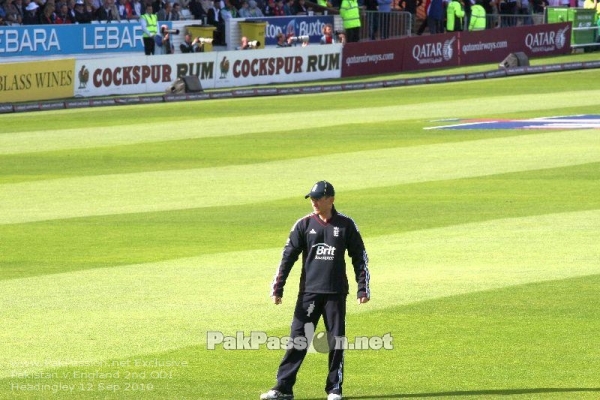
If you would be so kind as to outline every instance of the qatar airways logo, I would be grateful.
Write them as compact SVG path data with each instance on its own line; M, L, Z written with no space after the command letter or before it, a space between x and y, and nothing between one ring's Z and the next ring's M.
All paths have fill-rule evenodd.
M525 38L525 44L532 52L551 51L555 49L561 49L565 46L567 41L566 36L569 27L568 27L555 31L549 31L533 33L528 34Z
M420 44L413 46L412 53L413 58L420 64L435 64L451 60L454 54L454 42L456 41L456 37L452 37L452 38L443 42L431 42Z
M312 246L314 249L316 246L316 254L315 259L320 260L326 260L330 261L333 260L335 254L336 248L325 243L320 243Z

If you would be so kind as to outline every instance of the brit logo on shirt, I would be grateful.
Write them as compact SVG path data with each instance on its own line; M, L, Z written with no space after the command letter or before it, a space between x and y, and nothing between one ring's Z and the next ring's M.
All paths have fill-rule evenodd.
M339 237L339 231L340 231L339 227L334 227L333 232L334 237Z

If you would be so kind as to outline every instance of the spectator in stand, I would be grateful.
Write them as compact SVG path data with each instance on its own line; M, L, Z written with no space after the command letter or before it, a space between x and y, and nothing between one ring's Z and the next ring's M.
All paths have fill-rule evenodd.
M309 9L305 3L305 0L296 0L293 7L292 13L295 15L308 15L308 13Z
M123 20L137 19L137 15L135 14L135 10L133 5L131 4L130 0L119 0L118 11L120 19Z
M545 10L549 5L549 1L547 0L533 0L533 12L536 14L544 14Z
M213 6L213 0L200 0L200 3L205 12L208 13L208 9L209 11Z
M94 17L98 16L96 15L98 11L102 6L102 0L85 0L87 5L88 3L91 5L92 9L92 13Z
M171 21L178 21L182 20L181 11L181 7L179 3L173 3L173 9L171 13Z
M518 14L519 14L524 16L522 21L523 25L533 25L533 21L531 16L532 12L532 6L529 0L521 0L519 4L518 10Z
M205 10L199 0L190 0L188 4L188 8L194 19L204 21L207 17L206 11Z
M378 4L379 18L381 23L380 32L380 39L385 39L389 38L389 33L390 15L392 3L392 0L378 0Z
M75 21L80 24L87 24L92 22L93 17L89 7L85 7L84 0L76 0L75 7Z
M165 4L168 2L165 0L155 0L152 4L154 13L158 15L158 12L163 9L165 8Z
M248 11L251 18L264 17L264 16L261 10L258 6L256 1L254 0L249 0L248 3L249 6Z
M517 14L518 9L517 0L500 0L500 5L499 9L501 17L501 27L511 27L516 25L516 19L515 15Z
M66 2L68 9L68 13L70 20L71 18L72 23L74 23L76 22L75 17L75 10L74 12L75 4L76 0L67 0Z
M405 11L411 13L411 15L415 16L417 12L418 7L420 7L422 3L422 0L402 0L399 2L399 6L401 6L404 12Z
M468 32L471 13L471 8L474 3L475 5L475 0L464 0L462 1L463 9L465 14L463 18L463 25L462 30L467 31Z
M232 4L231 0L225 0L225 6L222 8L221 13L223 17L224 21L225 20L233 18L238 18L238 11L234 5Z
M23 23L25 13L25 9L22 0L14 0L6 9L7 13L6 22L13 24L19 24Z
M36 25L40 23L39 8L39 6L33 1L29 3L25 9L25 12L22 23L24 25Z
M58 7L58 11L56 14L55 20L55 24L72 24L74 21L71 16L69 12L69 9L67 3L59 3L57 9Z
M241 6L238 13L240 18L250 18L249 9L249 5L247 0L242 0L241 5Z
M6 7L5 0L0 0L0 18L2 19L3 25L4 27L6 24L5 19L7 15L6 11Z
M216 27L216 29L213 33L214 45L218 45L225 46L225 21L221 12L221 0L214 0L212 8L208 10L207 15L207 22L208 24Z
M43 9L42 13L40 17L40 24L55 24L55 18L56 20L55 11L55 4L53 3L47 2L49 3L46 3Z
M496 27L497 23L497 5L496 0L482 0L482 5L486 13L486 29L491 29Z
M273 9L273 16L285 16L285 13L283 4L283 0L276 0L275 3L275 5Z
M164 8L161 9L156 12L158 20L159 21L170 21L172 16L172 9L173 7L171 3L168 2L164 4Z
M367 21L369 30L369 36L370 40L376 40L378 36L379 30L378 0L364 0L363 4L364 4L365 9L367 17Z
M143 6L140 0L131 0L130 3L132 7L133 12L132 13L132 19L139 19L139 18L143 12Z
M402 8L402 11L409 12L411 15L413 21L417 21L417 11L418 7L420 7L423 2L422 0L399 0L398 5L398 6Z
M287 16L293 15L293 11L292 0L283 0L283 5L284 15Z
M447 5L446 26L446 31L449 32L462 31L463 25L463 21L465 14L462 4L462 0L453 0Z
M419 36L423 34L428 25L428 17L431 1L432 0L426 0L424 5L425 17L417 30L416 34Z
M263 15L266 17L270 17L275 16L274 11L275 5L275 1L273 0L268 0L262 11Z
M471 17L469 21L469 31L473 31L484 30L486 29L486 12L484 8L481 4L482 0L478 0L476 4L472 6L471 11Z
M110 22L114 20L120 21L119 13L116 9L114 4L114 0L104 0L103 5L97 12L97 17L98 21L105 21Z

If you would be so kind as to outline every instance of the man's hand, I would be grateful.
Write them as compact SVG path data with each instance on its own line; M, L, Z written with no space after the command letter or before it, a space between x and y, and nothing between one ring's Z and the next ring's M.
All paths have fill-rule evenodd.
M367 297L361 297L357 299L358 301L359 306L361 304L367 303L370 299Z
M282 298L278 296L274 296L270 297L272 298L274 304L277 305L281 304L282 302Z

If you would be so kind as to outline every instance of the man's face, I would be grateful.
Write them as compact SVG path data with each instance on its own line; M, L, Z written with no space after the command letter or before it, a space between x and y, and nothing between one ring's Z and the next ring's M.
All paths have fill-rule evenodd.
M330 34L331 36L332 30L331 26L325 26L324 30L324 34L329 36Z
M316 198L310 197L311 201L314 212L319 215L326 215L331 212L333 205L334 201L334 197L330 196L325 196L320 198Z

